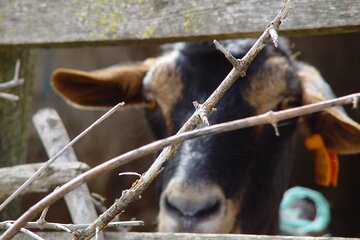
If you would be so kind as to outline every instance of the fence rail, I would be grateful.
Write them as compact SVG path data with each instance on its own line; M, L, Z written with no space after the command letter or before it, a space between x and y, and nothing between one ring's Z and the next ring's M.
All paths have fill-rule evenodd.
M127 233L117 232L105 232L105 240L115 240L119 239L126 240L154 240L152 239L161 240L165 240L169 239L174 240L360 240L357 238L352 238L330 237L315 237L293 236L278 236L256 235L225 234L204 234L182 233L145 233L131 232ZM57 233L53 232L37 232L35 233L47 240L56 240L71 239L72 235L70 233L60 232ZM13 240L34 240L31 238L21 233L19 233Z
M192 1L182 0L175 1L169 0L155 0L151 1L141 0L87 0L83 1L75 0L70 2L65 0L44 1L38 0L0 0L0 48L5 48L10 46L37 47L65 47L77 45L87 45L132 44L207 39L215 39L258 36L263 30L265 24L275 16L283 1L279 0L228 0L224 1L212 0L196 0ZM298 35L321 34L360 31L360 1L346 0L294 0L294 9L291 16L281 28L281 36Z

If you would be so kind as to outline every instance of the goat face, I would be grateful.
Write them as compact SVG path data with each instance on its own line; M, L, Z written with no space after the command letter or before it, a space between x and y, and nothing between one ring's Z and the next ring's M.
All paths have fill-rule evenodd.
M169 161L159 180L160 198L159 230L173 232L205 232L228 233L232 232L274 234L278 233L278 209L282 195L286 188L291 167L292 141L295 132L299 127L294 119L280 124L280 137L276 137L271 126L261 126L185 142L174 159ZM85 72L60 68L53 75L52 82L54 89L69 102L82 107L109 107L121 101L129 104L144 103L146 107L146 115L155 137L160 138L176 133L194 111L193 101L203 102L215 89L231 69L230 65L221 53L217 51L211 42L176 44L173 50L155 59L149 59L139 65L114 67L92 72ZM239 79L225 95L210 118L210 124L218 123L251 116L271 110L279 110L322 100L332 96L331 90L314 68L292 59L286 43L282 42L278 50L270 45L266 46L249 67L246 77ZM329 147L340 153L360 152L360 141L353 141L360 138L360 126L350 119L340 109L332 109L313 117L309 131L320 133ZM233 40L222 42L236 57L243 57L255 40Z

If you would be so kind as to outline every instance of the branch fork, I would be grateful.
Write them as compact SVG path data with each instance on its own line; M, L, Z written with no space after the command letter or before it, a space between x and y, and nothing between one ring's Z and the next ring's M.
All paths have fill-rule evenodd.
M244 69L245 61L241 60L243 59L238 59L236 58L226 49L216 40L213 41L213 42L217 50L218 50L224 54L224 55L227 59L233 66L236 71L237 72L239 73L241 77L244 77L246 75L246 71Z
M355 95L352 100L353 109L356 109L358 106L358 102L359 100Z
M217 110L216 108L212 108L210 114L208 112L203 106L203 104L200 104L196 101L194 101L193 104L196 110L196 113L200 118L204 125L208 126L210 125L208 119L208 115L210 115L212 113Z
M273 126L275 133L275 134L278 138L280 135L278 128L278 124L277 126L278 121L274 112L272 111L270 111L266 113L266 118L267 118L269 123Z
M0 83L0 90L3 90L11 88L22 85L24 83L24 79L20 78L19 77L20 65L20 61L18 58L15 65L14 75L12 79L6 82L2 83ZM17 95L13 94L0 92L0 98L3 98L12 101L18 101L19 99L19 97Z

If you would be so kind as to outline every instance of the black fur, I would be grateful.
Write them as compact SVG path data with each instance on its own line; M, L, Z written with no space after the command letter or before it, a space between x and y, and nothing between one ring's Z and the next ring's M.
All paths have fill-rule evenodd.
M257 128L249 128L195 140L190 143L205 157L192 161L188 167L189 171L188 181L193 183L205 181L217 184L222 188L227 198L242 198L241 211L237 217L243 233L253 233L274 234L278 233L278 208L282 195L286 188L291 167L291 142L297 125L294 121L280 128L280 137L276 137L272 126L264 126L260 132ZM189 43L180 51L180 56L177 60L176 65L183 82L183 95L172 112L172 117L174 128L174 133L179 129L194 111L192 102L196 100L201 103L205 101L230 71L232 67L220 51L215 49L213 43L207 42ZM210 124L219 123L256 115L256 110L249 105L242 95L249 85L249 77L255 73L262 70L262 66L267 58L274 56L284 56L292 66L293 64L286 42L281 42L280 48L276 49L270 44L258 55L247 70L247 76L238 80L226 94L217 107L217 111L213 113L209 119ZM234 40L222 42L238 58L242 57L253 44L255 40ZM301 102L301 88L294 72L289 71L286 75L288 86L287 96L294 96L296 106ZM181 160L181 154L178 154L175 158L168 162L166 167L160 178L160 191L165 188L175 171ZM157 137L165 137L160 135L166 131L157 131ZM154 119L150 119L151 125L156 125ZM278 105L272 110L277 110Z

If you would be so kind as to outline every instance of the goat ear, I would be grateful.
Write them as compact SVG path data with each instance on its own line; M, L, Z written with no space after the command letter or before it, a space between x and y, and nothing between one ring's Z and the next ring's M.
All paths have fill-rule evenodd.
M152 60L147 60L141 64L130 66L116 66L100 70L90 72L68 69L58 69L53 73L51 81L52 86L56 93L62 97L72 105L79 108L87 108L91 109L98 108L106 108L111 107L123 101L128 104L143 102L142 85L142 81L150 67Z
M342 107L334 107L324 110L322 114L314 114L314 119L312 119L311 131L314 133L318 133L322 136L327 147L335 152L342 154L359 153L360 151L360 125L349 117L348 116ZM303 88L303 104L309 104L333 98L335 97L330 87L321 76L319 72L315 68L300 62L298 74L300 80Z

